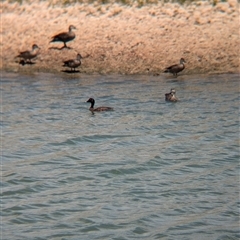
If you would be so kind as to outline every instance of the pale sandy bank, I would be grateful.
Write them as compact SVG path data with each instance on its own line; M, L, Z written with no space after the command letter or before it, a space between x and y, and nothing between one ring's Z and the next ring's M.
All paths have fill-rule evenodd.
M187 63L186 68L182 74L240 72L239 63L240 44L239 11L238 2L233 0L218 4L214 6L208 2L199 2L186 6L170 3L149 5L140 8L125 6L118 4L97 5L77 4L67 6L51 5L46 1L18 4L11 4L5 1L1 3L1 27L0 31L1 41L1 48L0 65L2 70L13 71L45 71L58 72L64 69L61 61L76 57L76 53L80 53L84 57L80 71L84 73L111 73L132 74L136 73L143 74L149 72L153 74L160 73L169 65L179 62L180 57L184 57ZM73 49L56 50L50 47L62 47L63 43L49 43L52 35L67 30L70 23L77 27L75 39L67 44ZM21 51L29 49L35 43L42 48L40 54L36 59L34 65L18 65L18 59L13 58Z

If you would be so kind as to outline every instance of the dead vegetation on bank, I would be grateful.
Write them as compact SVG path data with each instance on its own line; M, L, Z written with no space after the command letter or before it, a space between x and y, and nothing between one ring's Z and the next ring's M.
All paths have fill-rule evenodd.
M83 3L74 3L62 5L64 1L27 1L22 3L3 1L1 12L2 28L0 34L2 40L1 63L1 70L20 71L47 71L56 72L62 70L62 62L67 59L75 58L77 52L83 56L81 68L81 72L90 73L95 72L100 73L143 74L147 73L160 74L166 66L178 62L182 56L187 62L184 74L194 73L231 72L239 72L239 15L238 2L234 0L214 4L210 2L197 2L181 5L177 3L158 3L148 4L141 7L131 7L125 4L113 3L99 4L99 0L91 4ZM61 43L57 43L53 46L49 43L51 36L67 29L70 23L77 27L75 39L69 43L70 49L57 50ZM32 66L21 66L14 57L20 52L32 47L34 43L41 47L40 55Z

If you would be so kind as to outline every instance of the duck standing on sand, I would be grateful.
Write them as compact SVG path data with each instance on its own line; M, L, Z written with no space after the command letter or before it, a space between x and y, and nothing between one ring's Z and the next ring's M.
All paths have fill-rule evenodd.
M81 61L82 57L81 54L77 54L77 55L76 59L72 59L64 61L64 63L63 67L67 67L71 69L71 73L73 70L74 72L76 71L75 68L79 67L81 65Z
M36 57L39 53L40 48L39 48L37 44L33 44L32 46L32 50L29 51L29 50L21 52L16 57L22 58L23 59L19 62L23 64L24 64L28 61L30 63L32 63L31 60L32 59Z
M91 103L91 107L88 109L92 112L97 112L106 111L110 111L115 110L113 108L109 107L100 107L94 108L95 100L92 98L90 98L86 101Z
M164 73L168 73L168 72L173 74L173 75L177 77L177 74L183 70L184 70L185 66L184 64L186 63L183 57L182 59L181 57L180 62L181 63L177 64L167 67L164 71Z
M66 43L74 39L75 37L75 32L74 34L73 29L76 29L76 27L72 25L69 26L69 31L67 32L63 32L53 36L51 42L50 40L50 44L52 42L63 42L64 44L65 45L61 48L70 48L68 47L67 47Z
M168 101L174 102L178 101L178 99L175 95L176 93L175 89L171 89L170 93L166 93L165 96L165 100Z

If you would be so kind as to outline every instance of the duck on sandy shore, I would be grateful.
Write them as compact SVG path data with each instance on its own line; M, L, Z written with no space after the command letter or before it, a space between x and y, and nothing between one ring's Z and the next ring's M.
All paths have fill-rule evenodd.
M82 57L81 54L77 54L77 55L76 59L70 59L63 62L64 63L63 67L67 67L71 69L71 73L73 71L75 72L76 70L75 69L81 65L81 61Z
M171 89L170 93L166 93L165 96L165 100L168 101L174 102L178 101L178 99L175 94L176 94L176 93L175 89Z
M37 44L33 44L32 46L32 50L28 50L20 52L19 55L15 56L20 58L23 59L19 62L22 64L25 64L26 62L31 63L32 63L31 60L32 59L36 57L39 53L40 48L39 48Z
M97 112L106 111L110 111L115 110L111 107L100 107L94 108L95 100L92 98L90 98L86 101L91 103L91 107L88 109L92 112Z
M68 32L64 32L57 34L53 36L51 41L50 42L50 43L55 42L63 42L64 44L64 46L60 49L65 48L70 48L68 47L67 47L66 43L74 39L75 37L75 32L74 34L73 29L78 29L75 26L71 25L69 26L69 30Z
M165 67L164 73L171 73L175 76L177 77L177 74L183 70L184 70L186 61L185 61L183 57L182 59L181 57L180 62L179 64L172 65L166 68Z

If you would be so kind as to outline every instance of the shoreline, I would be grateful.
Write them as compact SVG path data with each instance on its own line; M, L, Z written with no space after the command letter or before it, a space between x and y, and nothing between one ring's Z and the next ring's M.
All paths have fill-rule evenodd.
M1 12L2 27L0 33L2 40L0 58L0 70L10 72L31 72L38 71L54 73L66 70L62 66L63 60L75 59L77 53L83 55L82 64L77 70L86 74L150 74L155 75L162 74L165 67L178 63L182 56L186 61L186 67L181 74L205 74L240 73L239 56L240 37L239 32L239 15L238 2L233 0L226 2L219 2L214 6L208 2L195 2L189 5L180 5L176 3L160 3L152 5L147 5L140 8L126 6L114 3L102 5L92 4L82 4L76 3L68 6L52 5L43 1L18 4L14 3L3 2ZM75 39L67 44L71 49L56 50L64 45L60 43L49 43L53 35L66 30L72 24L77 27ZM21 51L30 50L34 42L41 48L40 53L32 65L20 65L15 57Z

